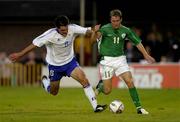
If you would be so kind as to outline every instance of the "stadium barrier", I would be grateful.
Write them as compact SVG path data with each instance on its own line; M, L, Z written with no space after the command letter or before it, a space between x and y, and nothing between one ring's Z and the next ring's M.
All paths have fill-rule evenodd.
M41 80L42 72L42 65L40 64L27 64L15 63L13 64L7 64L1 65L0 72L0 85L3 86L24 86L39 85Z
M139 88L180 88L180 63L169 63L165 64L153 64L149 65L137 64L132 64L130 65L132 74L134 79L134 84ZM113 87L123 88L127 86L121 81L123 80L119 80L117 77L113 77Z
M130 64L130 68L134 79L134 83L137 88L158 88L156 89L165 88L180 88L180 63L168 64L151 64L153 65L147 64L149 65L143 64ZM83 69L92 86L95 87L97 84L100 78L99 77L99 72L97 67L83 67ZM61 87L81 87L81 86L78 82L71 78L65 77L61 79ZM126 88L126 86L124 82L122 82L122 80L114 76L113 79L112 86L115 88ZM43 73L44 74L48 75L48 71L47 68L44 68Z
M134 64L130 64L130 68L134 78L135 87L140 88L180 88L180 64L178 63L176 64L156 64L150 65ZM48 75L48 67L40 64L30 65L26 65L18 63L14 63L16 64L11 64L1 65L0 68L0 86L39 86L41 83L41 79L42 75ZM92 86L95 87L99 80L99 75L98 68L96 67L83 67L83 69ZM63 77L61 80L61 87L81 87L81 86L78 82L71 78L67 77ZM126 86L124 82L120 79L114 76L113 79L113 84L112 84L114 88L126 88Z

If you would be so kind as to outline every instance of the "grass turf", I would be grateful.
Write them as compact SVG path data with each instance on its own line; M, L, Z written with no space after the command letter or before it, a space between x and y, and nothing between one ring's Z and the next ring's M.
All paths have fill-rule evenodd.
M90 104L88 100L84 94L83 89L79 88L61 88L57 96L53 96L46 93L42 88L26 87L27 88L15 87L12 88L8 87L0 87L0 122L180 122L180 89L172 89L156 90L158 89L148 90L138 89L138 93L139 93L142 104L150 113L149 115L138 115L132 102L127 89L114 89L110 95L106 96L102 94L98 96L98 102L104 104L104 103L109 104L113 100L118 99L122 101L125 106L125 111L121 114L115 114L111 113L108 109L101 113L94 113Z

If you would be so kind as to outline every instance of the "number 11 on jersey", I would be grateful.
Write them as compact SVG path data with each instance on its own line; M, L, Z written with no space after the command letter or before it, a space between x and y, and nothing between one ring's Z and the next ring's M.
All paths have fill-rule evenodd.
M119 44L119 37L115 37L113 38L114 40L114 44Z

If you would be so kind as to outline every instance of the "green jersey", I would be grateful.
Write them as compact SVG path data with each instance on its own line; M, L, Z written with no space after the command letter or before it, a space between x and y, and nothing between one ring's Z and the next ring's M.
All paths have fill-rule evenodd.
M100 27L102 28L98 31L102 34L102 36L98 43L98 49L101 56L106 56L115 57L119 56L124 55L124 46L125 40L129 40L134 44L136 45L140 43L141 41L141 39L130 29L122 25L117 29L113 29L111 24L110 23Z

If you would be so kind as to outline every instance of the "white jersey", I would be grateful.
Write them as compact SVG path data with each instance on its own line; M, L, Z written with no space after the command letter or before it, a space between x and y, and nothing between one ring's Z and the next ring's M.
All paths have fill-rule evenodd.
M76 36L80 34L85 34L87 30L88 29L74 24L70 24L69 26L68 24L68 32L66 37L62 36L59 32L58 34L57 28L53 28L48 30L49 31L44 32L44 33L33 40L33 44L39 47L43 46L44 45L46 46L47 52L46 56L46 60L48 64L57 66L61 66L68 63L73 59L74 55L73 43L75 39Z

